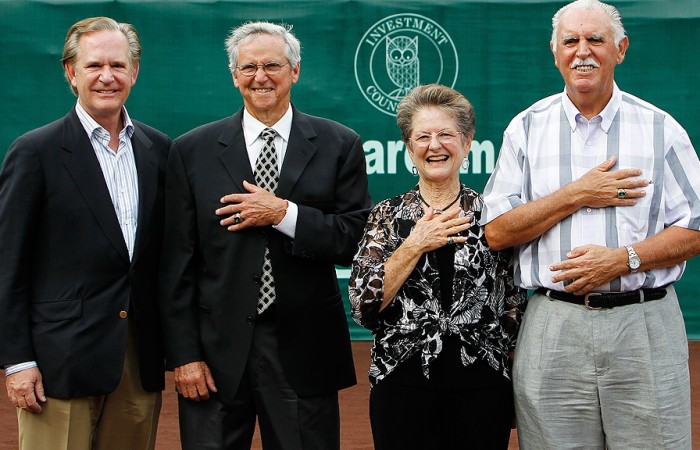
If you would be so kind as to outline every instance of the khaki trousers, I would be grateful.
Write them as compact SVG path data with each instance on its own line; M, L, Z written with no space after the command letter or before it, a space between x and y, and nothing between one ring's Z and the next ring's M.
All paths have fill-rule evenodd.
M153 450L155 446L156 434L162 399L161 392L150 393L143 390L140 380L138 358L134 337L130 332L122 378L115 392L105 395L77 398L66 400L47 397L47 401L42 405L43 411L37 414L18 409L19 437L20 450L111 450L118 449L141 450Z

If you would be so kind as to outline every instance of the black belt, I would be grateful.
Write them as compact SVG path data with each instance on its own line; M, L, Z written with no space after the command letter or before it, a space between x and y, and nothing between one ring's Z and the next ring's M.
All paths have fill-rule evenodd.
M584 295L577 295L565 292L557 291L544 288L537 288L536 292L547 296L553 299L586 306L589 309L594 309L611 308L660 299L665 297L667 292L665 288L641 289L627 292L605 293L592 292Z

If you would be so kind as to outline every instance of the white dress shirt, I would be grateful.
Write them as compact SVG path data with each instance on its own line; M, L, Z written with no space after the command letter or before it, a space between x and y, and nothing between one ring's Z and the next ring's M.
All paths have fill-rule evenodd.
M244 108L242 124L249 159L253 173L255 173L257 159L262 149L265 142L260 136L261 132L268 126L259 121L255 118ZM290 135L293 115L291 103L286 113L279 121L269 128L274 129L277 133L274 139L274 143L277 154L278 173L281 173L282 166L285 158ZM285 215L278 225L273 225L273 228L292 238L295 236L298 208L296 204L288 200L288 207ZM246 180L254 184L256 180Z

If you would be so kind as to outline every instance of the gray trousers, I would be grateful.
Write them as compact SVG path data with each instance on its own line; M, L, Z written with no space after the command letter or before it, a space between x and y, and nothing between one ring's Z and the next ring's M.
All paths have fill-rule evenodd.
M589 310L584 307L556 300L536 293L528 305L521 328L515 356L513 376L519 445L522 450L607 449L691 450L690 387L687 338L683 319L673 287L669 287L667 296L659 300L602 310Z

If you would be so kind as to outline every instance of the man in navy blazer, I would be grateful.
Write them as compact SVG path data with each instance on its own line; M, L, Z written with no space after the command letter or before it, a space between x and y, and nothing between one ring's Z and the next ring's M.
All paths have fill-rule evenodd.
M154 445L164 379L164 364L157 301L157 268L162 242L164 175L170 141L164 134L130 118L124 105L137 78L141 49L134 27L105 17L84 19L71 27L66 38L63 56L64 73L79 101L65 117L18 137L8 150L0 174L0 364L5 367L9 399L19 410L20 449L39 449L152 449Z
M226 42L233 81L242 94L244 107L232 116L195 129L175 140L168 162L166 188L166 226L160 283L167 367L173 369L179 397L180 430L183 449L218 448L249 449L257 416L265 449L309 449L330 450L339 448L338 390L356 383L347 323L334 265L349 265L356 250L371 203L361 139L353 130L332 121L303 114L290 103L291 86L297 82L300 68L300 43L288 28L265 22L255 22L233 29ZM263 306L267 283L268 272L273 280L273 299ZM277 186L264 188L267 170L273 171Z

